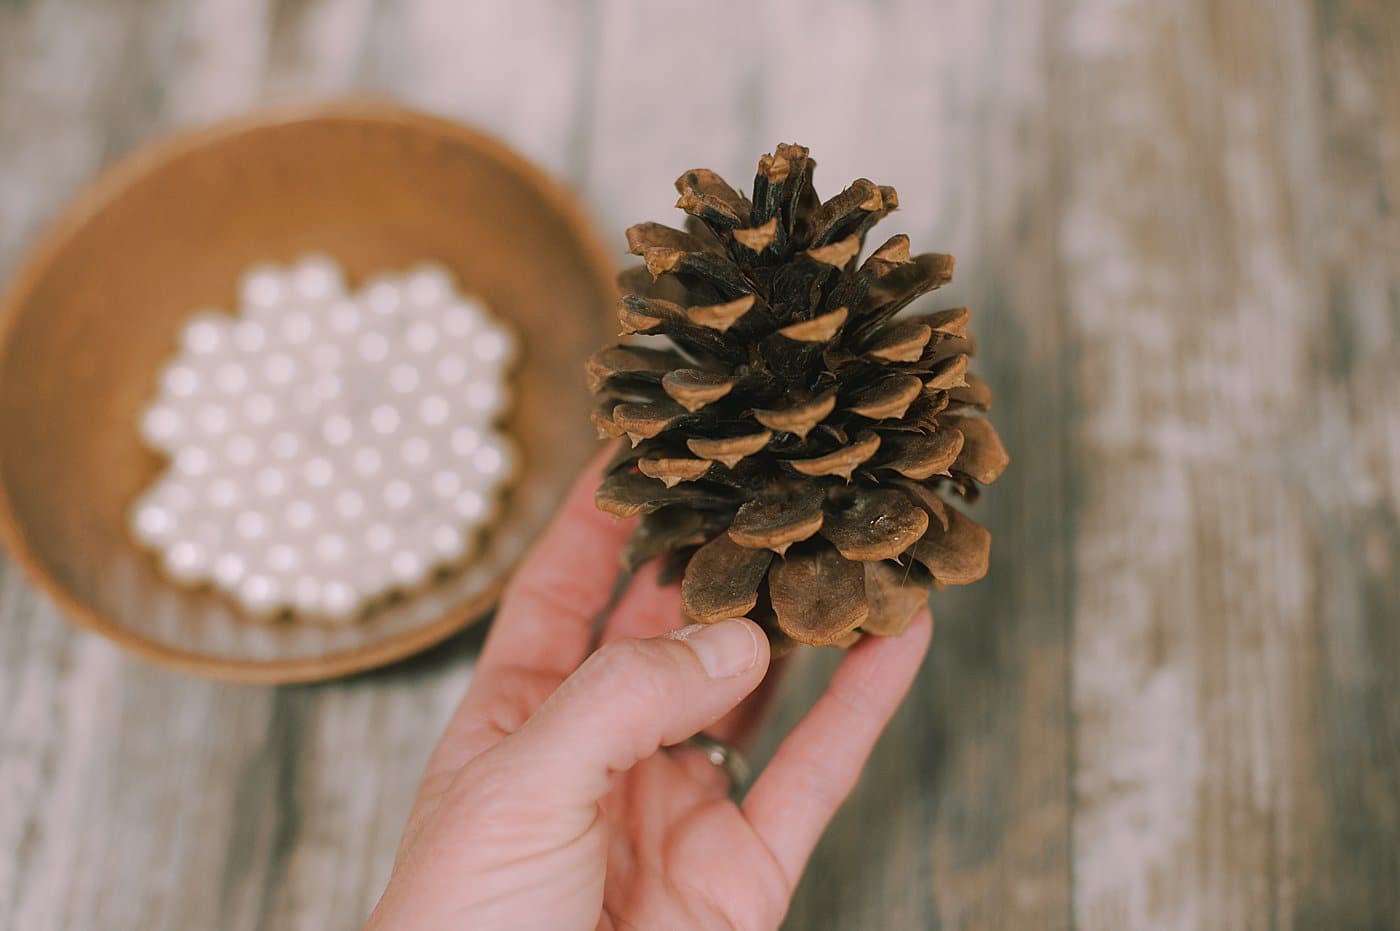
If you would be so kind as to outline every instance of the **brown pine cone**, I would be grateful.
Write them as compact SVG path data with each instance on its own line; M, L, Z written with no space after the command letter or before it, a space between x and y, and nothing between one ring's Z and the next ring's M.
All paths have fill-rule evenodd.
M861 179L824 203L812 187L813 162L804 146L782 145L760 160L751 201L707 169L686 172L677 182L686 231L646 222L627 230L629 249L646 263L623 274L619 315L624 335L659 337L603 349L588 362L589 385L601 400L593 416L601 437L628 437L596 495L599 508L621 516L643 515L624 555L629 569L663 556L671 578L683 571L682 598L686 614L702 623L746 614L765 626L776 641L848 646L862 633L893 635L901 632L934 587L977 581L987 570L990 534L946 501L945 493L975 501L979 485L994 481L1010 461L997 434L981 413L990 407L990 391L967 367L973 349L964 308L897 317L917 297L951 280L953 258L942 254L910 255L907 236L895 235L858 263L866 231L898 205L895 190Z

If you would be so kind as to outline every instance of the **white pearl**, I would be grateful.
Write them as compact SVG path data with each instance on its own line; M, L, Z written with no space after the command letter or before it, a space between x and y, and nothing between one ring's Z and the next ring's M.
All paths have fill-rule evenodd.
M403 293L408 303L421 308L434 306L451 297L454 288L454 284L450 273L440 266L428 264L417 267L411 271L404 282Z
M311 385L310 395L313 400L327 402L337 400L344 393L344 380L338 375L327 372L318 376Z
M197 424L200 431L205 435L211 437L216 437L222 434L228 429L231 419L229 410L224 404L212 403L203 406L199 411L197 417Z
M330 460L322 456L316 456L307 460L302 469L302 476L308 485L314 488L326 488L332 483L335 477L334 466Z
M364 478L372 478L380 473L383 463L383 457L379 450L373 447L361 447L354 452L352 459L352 467L356 474Z
M429 426L440 426L447 421L451 413L450 403L441 395L433 394L423 397L418 404L418 414L423 423Z
M224 440L223 449L223 457L225 462L230 465L241 468L250 464L257 458L257 445L251 437L243 433L229 433Z
M459 517L473 524L483 520L487 515L489 510L486 498L479 492L473 489L467 489L458 494L453 503L453 508Z
M394 479L385 484L383 495L384 502L391 510L398 511L406 510L412 505L415 497L412 488L409 483L401 479Z
M213 311L205 311L192 316L182 330L181 343L186 352L195 356L206 356L216 354L224 348L231 322L226 316Z
M454 562L464 556L467 546L467 538L460 528L449 524L439 524L432 529L430 536L430 542L433 550L440 561L447 563Z
M301 448L301 439L295 432L284 430L273 435L268 442L268 449L275 458L282 460L290 460L295 458L299 455Z
M373 522L366 528L364 540L366 547L373 553L385 553L393 549L397 542L397 536L391 526L382 522Z
M286 285L279 270L269 265L261 265L249 270L242 280L240 290L243 302L257 308L271 308L280 304L286 295Z
M384 436L392 435L399 428L401 417L397 409L389 405L382 404L373 408L370 413L370 426L377 433Z
M187 446L178 451L174 459L174 468L185 476L196 477L206 474L210 468L212 459L206 448L194 446Z
M306 499L298 498L290 501L283 510L283 518L288 527L295 531L304 531L310 529L316 521L317 515L314 505Z
M369 284L365 289L362 296L363 303L372 313L383 316L394 314L399 310L402 304L402 294L397 283L389 279L382 278Z
M298 554L294 548L284 543L275 543L267 549L266 560L268 568L279 575L293 572L299 568L301 560Z
M456 455L464 457L471 456L481 445L482 437L480 431L470 426L460 426L452 430L449 439L449 443L452 450Z
M498 442L483 446L472 455L472 465L480 474L490 477L499 477L508 473L511 467L511 457L507 448Z
M269 616L280 607L282 596L281 587L276 579L266 574L259 573L248 575L239 586L238 591L241 602L247 611L257 617Z
M221 391L227 394L235 395L243 391L249 383L248 374L244 366L236 362L228 362L218 368L214 378L215 386Z
M194 397L198 393L200 386L200 379L197 371L190 365L179 363L170 366L164 371L161 381L164 389L170 396L180 399L186 399Z
M400 550L391 557L390 566L394 578L400 585L409 586L417 584L426 575L427 567L419 555L409 550Z
M454 471L448 470L441 470L434 473L431 480L431 487L434 494L438 497L446 500L454 498L462 488L462 477Z
M240 553L232 551L224 551L214 561L212 569L212 577L217 585L226 590L235 589L247 574L247 561Z
M252 510L247 510L239 513L235 519L235 532L241 539L251 542L259 540L267 533L268 523L262 513Z
M211 506L218 510L231 510L238 506L242 498L241 490L238 483L231 478L221 475L211 479L206 491L206 496Z
M469 345L471 354L477 361L485 363L503 363L508 359L512 351L512 340L501 330L484 330L472 336Z
M354 433L353 425L349 418L341 414L333 414L323 421L321 427L321 433L324 440L332 446L337 447L347 445L352 438Z
M410 394L417 388L421 381L418 369L410 363L397 363L390 370L388 377L389 384L392 389L401 394Z
M440 316L440 321L445 333L454 338L461 339L468 336L479 328L483 321L482 315L473 305L465 303L459 303L445 309Z
M498 384L487 381L476 381L467 385L463 395L467 407L473 411L487 418L492 418L501 411L504 399L503 393Z
M438 331L429 321L419 320L409 326L404 335L404 341L410 350L419 354L426 354L432 352L438 346Z
M362 316L360 308L353 301L343 300L333 304L327 314L327 324L332 333L340 337L347 337L357 332L361 326Z
M338 265L331 258L321 255L306 256L293 270L291 276L292 288L300 297L313 302L321 302L342 295L345 289L342 273Z
M435 369L439 381L446 386L454 386L461 383L466 377L468 373L468 365L466 359L457 352L449 352L441 356L436 362Z
M426 465L431 461L433 452L431 444L422 436L412 436L405 440L401 448L401 457L405 465L415 468L420 468Z
M294 357L284 352L274 352L265 359L262 366L262 376L269 385L278 386L291 384L297 376L297 366Z
M164 565L167 572L177 581L188 583L200 580L208 570L208 555L204 547L194 540L182 539L172 543L165 555Z
M340 581L329 581L322 588L320 602L320 611L332 620L345 620L353 614L357 606L357 599L354 589L349 585Z
M261 393L254 393L243 400L242 411L243 416L249 424L258 427L263 427L272 423L277 418L277 404L271 395Z
M383 333L375 330L371 330L361 333L356 342L356 348L359 355L365 362L376 363L383 362L388 356L390 349L388 340Z
M281 338L286 345L298 346L309 342L314 333L314 324L310 316L302 311L293 311L285 314L280 321L278 329Z
M143 438L151 445L158 448L167 448L175 443L182 433L183 422L178 412L172 407L166 404L155 404L146 410L141 419L140 426Z
M267 332L265 327L256 320L244 319L235 324L232 331L233 343L241 351L250 354L261 352L265 347L267 340Z
M148 500L141 503L133 510L131 518L132 533L141 541L149 545L158 545L170 539L176 529L176 518L171 510L153 501Z
M345 538L339 534L327 532L317 537L314 546L315 555L321 562L329 564L339 563L346 555L348 547Z
M283 495L288 490L288 481L285 472L280 468L273 466L268 466L259 470L254 479L255 488L260 495L269 498L274 498Z
M365 502L363 497L360 493L353 490L346 489L340 491L335 495L334 504L336 513L347 521L356 520L365 514Z

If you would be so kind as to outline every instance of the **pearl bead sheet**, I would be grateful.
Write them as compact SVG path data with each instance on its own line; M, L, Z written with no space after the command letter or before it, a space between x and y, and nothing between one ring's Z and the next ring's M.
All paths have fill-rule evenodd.
M476 299L461 295L449 273L432 264L398 275L380 275L350 294L340 268L329 257L311 256L290 267L258 266L245 273L240 286L241 314L198 311L183 325L179 352L161 373L157 395L140 417L140 435L170 463L131 507L131 532L177 583L212 587L234 599L253 619L294 618L347 624L389 594L415 589L440 570L458 567L468 558L473 539L493 517L500 493L514 471L513 449L495 425L510 400L507 377L515 346L512 336Z

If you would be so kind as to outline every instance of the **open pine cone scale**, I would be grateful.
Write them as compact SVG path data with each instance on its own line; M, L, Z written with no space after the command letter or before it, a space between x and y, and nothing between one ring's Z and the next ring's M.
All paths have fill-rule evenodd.
M624 555L629 568L664 557L670 577L683 572L682 601L687 615L704 623L744 614L762 623L777 641L849 646L862 633L893 635L902 631L932 588L975 581L986 572L990 542L987 531L944 500L944 493L974 502L980 485L994 481L1010 461L993 427L980 415L990 408L990 391L967 367L974 350L964 308L903 316L911 301L951 280L954 259L942 254L910 255L908 237L896 234L859 262L867 230L899 204L894 190L861 179L823 203L812 186L813 161L804 147L784 144L760 160L751 201L709 170L690 170L676 182L686 230L645 222L627 230L628 249L645 263L622 274L618 315L624 337L665 337L609 347L591 357L586 375L600 401L592 417L601 437L626 437L597 494L598 507L620 516L642 516Z

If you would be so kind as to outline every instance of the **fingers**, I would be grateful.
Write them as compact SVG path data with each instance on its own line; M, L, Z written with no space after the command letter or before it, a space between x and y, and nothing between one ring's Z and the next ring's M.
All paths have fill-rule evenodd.
M905 696L924 657L931 635L931 617L923 611L899 638L866 637L844 658L825 693L779 748L744 800L743 811L757 834L766 843L788 878L795 883L823 831L855 785L878 737Z
M769 668L763 679L751 694L736 708L713 725L705 729L705 733L713 738L745 750L767 719L779 692L788 666L788 656L770 660Z
M609 791L612 774L626 770L661 747L682 741L713 723L740 702L759 683L769 662L768 643L758 626L740 618L706 626L696 625L652 640L621 640L604 646L571 675L516 734L502 742L493 752L513 756L512 768L529 777L537 790L566 805L591 806Z
M594 618L607 606L620 571L619 550L634 526L632 521L621 521L595 508L594 496L603 468L611 453L611 448L597 456L575 485L556 518L526 556L508 586L478 665L478 674L487 678L495 668L518 667L563 678L583 659L591 645Z
M681 607L679 585L664 585L658 581L660 561L655 559L636 573L607 623L602 637L604 644L626 638L649 638L674 630L687 623ZM773 663L756 689L734 709L703 730L706 735L730 745L742 746L757 728L758 723L771 705L781 664L780 660ZM709 761L703 751L697 748L682 748L673 758L699 784L715 795L723 795L730 787L726 773Z
M604 643L625 638L645 638L657 636L680 627L687 623L681 607L679 584L664 585L658 581L660 561L654 561L638 570L607 622L602 639ZM729 714L704 730L706 734L725 743L742 744L751 736L772 704L784 662L780 659L773 662L761 683L749 697Z
M424 782L426 788L444 781L456 770L505 735L514 731L578 664L591 646L594 618L607 606L620 571L619 550L632 528L632 521L619 521L594 507L594 493L612 449L599 453L577 481L553 522L528 552L506 590L469 687L430 760Z
M702 729L705 735L745 754L772 709L787 665L787 656L771 660L766 673L757 687L732 710L714 723ZM707 788L714 795L728 794L734 788L727 773L712 762L702 748L685 746L672 756L698 784Z

